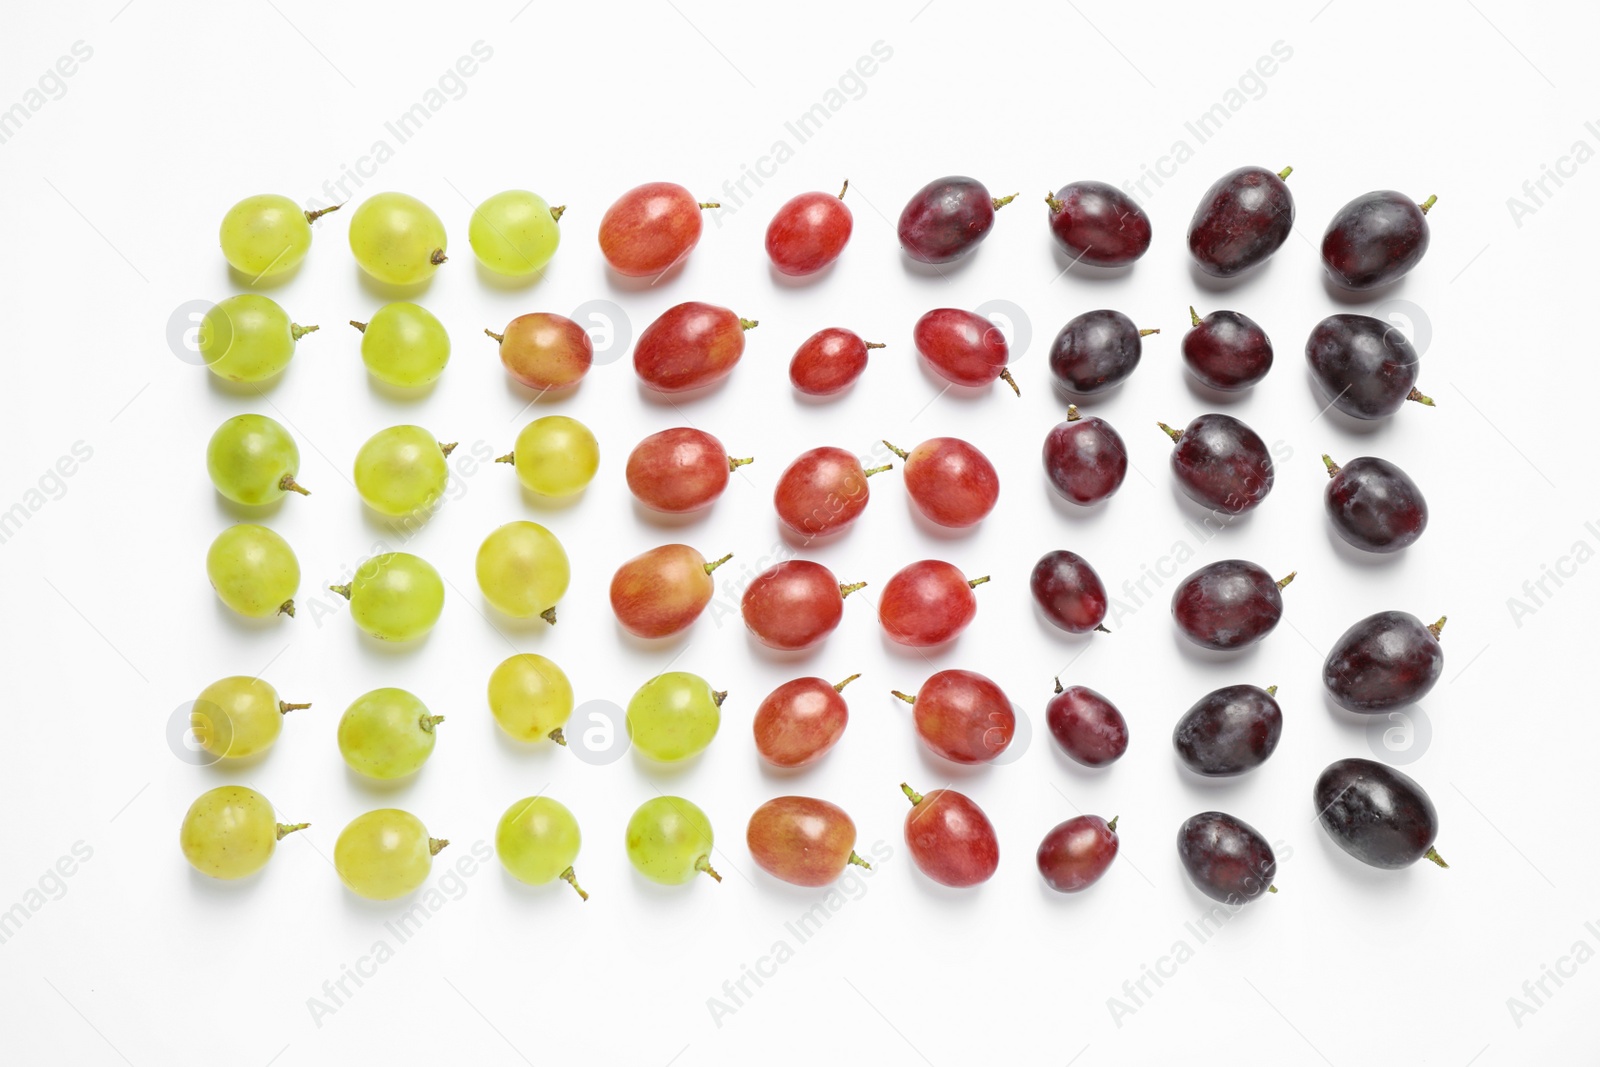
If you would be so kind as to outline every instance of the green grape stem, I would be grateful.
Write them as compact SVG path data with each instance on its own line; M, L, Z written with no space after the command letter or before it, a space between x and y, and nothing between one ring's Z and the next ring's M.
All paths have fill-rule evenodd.
M567 742L562 727L556 727L546 735L548 739L562 746L566 746Z
M1066 421L1071 422L1079 421L1082 417L1075 404L1069 404L1068 408Z
M292 618L295 616L295 605L292 597L281 604L278 609L277 614L285 614Z
M550 208L550 213L553 220L559 222L559 221L567 209L566 205L558 205ZM587 894L584 894L584 898L587 899Z
M1292 173L1294 168L1291 166L1286 166L1276 174L1282 180L1286 180Z
M741 318L738 320L741 327L745 332L759 326L759 321Z
M1190 305L1188 309L1191 317L1192 326L1197 327L1201 325L1202 321L1196 312L1194 306Z
M1269 696L1275 696L1276 693L1279 687L1276 685L1269 685L1265 690Z
M428 843L430 855L436 855L450 844L449 839L436 839L430 837Z
M1442 868L1448 869L1449 865L1438 852L1435 847L1430 846L1428 850L1424 853L1425 858L1430 860Z
M1441 616L1436 622L1426 627L1436 640L1440 637L1442 631L1447 621L1447 616Z
M515 453L513 451L495 459L495 463L505 463L514 465L515 461Z
M579 884L576 879L574 868L570 865L558 876L563 880L567 882L579 895L582 900L587 902L589 895Z
M1115 833L1120 816L1115 816L1108 822L1108 830Z
M1017 198L1018 194L1011 194L1006 196L997 198L991 198L992 203L995 210L1002 208Z
M881 442L892 452L902 460L908 459L908 452L894 445L886 439Z
M1340 465L1333 461L1328 454L1323 454L1321 457L1324 463L1330 478L1334 477L1341 469Z
M1161 332L1159 328L1150 328L1148 329L1140 329L1138 332L1140 337L1143 337L1151 335L1157 335Z
M1276 894L1278 891L1277 887L1275 885L1268 885L1267 892Z
M852 849L846 863L860 866L870 870L872 869L871 864L865 860Z
M291 323L291 335L293 340L297 341L307 334L318 331L320 327L316 325L307 326Z
M865 477L870 477L878 473L882 473L893 469L893 464L891 463L870 468L866 468L863 472Z
M342 585L331 585L327 588L333 592L344 597L345 599L350 600L352 593L350 584L344 584Z
M429 262L436 266L440 265L446 262L448 258L442 248L437 248L429 255Z
M754 462L754 457L736 458L730 457L728 463L730 472L737 470L740 466L748 465Z
M891 690L891 694L895 697L909 704L914 704L916 698L897 690Z
M442 442L438 442L441 451L447 458L458 446L458 442L452 442L446 443Z
M991 580L990 576L985 575L968 581L969 588L974 588Z
M1166 423L1158 421L1157 425L1161 430L1167 434L1172 441L1177 442L1183 434L1179 431L1174 429Z
M867 586L868 582L856 582L858 583L844 584L839 585L840 591L841 599L847 597L852 593Z
M291 711L308 709L312 707L312 703L292 703L279 700L279 707L280 714L286 714Z
M503 343L504 339L503 334L496 333L486 328L485 328L483 332L498 343Z
M364 333L368 324L357 320L349 320L349 325Z
M556 612L556 608L553 606L540 613L540 618L551 625L555 625L557 620Z
M1425 216L1431 208L1435 205L1438 199L1437 195L1430 195L1426 200L1419 205L1421 211Z
M1430 407L1436 406L1434 400L1413 387L1408 393L1405 398L1407 400L1417 402Z
M287 492L292 491L306 496L310 496L310 491L297 483L292 475L285 474L280 480L277 487L282 491Z
M718 202L700 202L697 206L703 210L719 209L722 205Z
M1006 382L1013 390L1015 395L1020 397L1020 388L1010 373L1008 369L1002 369L999 374L998 377Z
M913 806L919 805L923 802L924 796L912 789L907 783L901 783L900 787Z
M1277 587L1281 590L1289 585L1297 575L1297 571L1292 571L1287 575L1276 583Z
M1063 201L1048 191L1045 197L1045 201L1049 210L1052 215L1057 214L1064 209L1065 205Z
M419 720L419 727L425 732L432 733L436 725L445 721L445 717L441 715L422 715Z
M733 554L729 553L718 559L704 564L704 570L708 575L733 558Z
M313 224L322 216L339 210L344 205L340 204L336 204L331 206L313 211L305 211L304 214L308 224Z
M851 675L833 686L836 692L842 692L845 687L855 680L859 679L861 675L858 673Z
M708 856L702 855L696 861L694 866L696 870L709 875L718 883L722 882L722 877L710 864Z
M307 828L312 824L308 823L284 824L280 823L276 825L276 839L281 840L287 835Z

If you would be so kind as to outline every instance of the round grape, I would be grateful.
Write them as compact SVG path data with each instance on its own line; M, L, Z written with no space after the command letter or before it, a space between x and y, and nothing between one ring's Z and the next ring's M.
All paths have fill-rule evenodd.
M339 210L339 204L315 211L303 210L289 198L273 194L258 194L239 201L224 216L220 227L219 240L225 258L234 269L249 277L252 284L266 278L282 275L294 269L308 253L312 240L312 225L320 216Z
M334 864L343 883L359 896L374 900L390 900L410 894L421 885L431 870L432 857L449 844L448 840L431 838L421 821L411 814L400 809L376 809L356 817L340 833L334 848Z
M236 524L219 534L208 550L206 565L208 578L222 601L236 612L254 618L269 618L279 614L294 615L293 597L298 588L300 577L298 561L286 541L272 530L256 524Z
M648 758L661 762L677 762L698 754L711 743L720 725L720 707L727 694L714 690L705 680L694 674L674 671L658 675L639 688L630 700L626 715L628 733L634 747Z
M259 678L243 676L229 676L208 685L195 700L191 709L191 730L205 751L218 758L243 759L264 752L273 745L281 732L283 716L290 711L310 708L312 704L283 702L273 687Z
M255 506L273 503L290 491L309 496L309 491L294 481L299 465L299 450L293 438L283 426L271 418L257 414L233 416L222 423L214 433L207 447L207 467L212 483L223 496L236 503Z
M352 618L359 628L379 640L404 641L416 639L430 631L441 613L444 599L444 586L436 570L424 560L408 553L396 552L374 556L363 564L350 583L328 587L349 600Z
M577 882L573 865L581 846L581 836L578 824L570 810L555 800L542 796L522 798L510 806L499 821L496 833L496 852L503 866L512 876L529 885L544 885L558 878L567 881L584 901L589 895Z
M180 844L185 857L196 870L213 878L232 880L246 877L261 869L272 858L277 842L290 833L306 828L308 823L278 824L271 803L257 791L238 785L224 785L208 791L195 800L186 813L180 831Z
M534 522L523 520L502 525L485 538L477 554L476 571L479 586L486 600L499 611L514 618L530 618L537 615L553 625L556 619L555 604L566 591L570 578L568 558L560 542L548 529Z
M225 299L212 306L203 317L197 335L199 353L210 371L220 377L234 382L260 382L281 373L293 357L297 341L306 334L318 330L317 326L301 326L292 322L286 312L273 300L257 294L239 294Z
M420 426L401 425L381 430L366 441L358 452L354 467L354 481L361 499L376 512L393 517L412 515L424 519L438 504L448 483L449 471L446 458L457 445L442 443Z
M497 462L513 464L519 480L526 489L543 496L559 497L572 495L584 489L594 477L599 463L599 445L592 432L582 423L569 417L552 415L533 420L519 433L513 452L498 458Z
M372 376L385 384L402 388L417 388L431 384L441 375L450 357L450 341L447 331L435 316L417 304L398 300L377 310L366 324L352 319L350 324L362 332L361 353L364 364Z
M345 762L358 773L375 779L395 779L416 773L432 754L436 738L435 728L445 717L431 714L421 700L406 690L395 688L381 688L362 695L347 708L340 720L337 732L338 745Z
M574 696L570 681L555 663L537 654L521 653L510 656L495 668L488 682L488 701L492 715L502 730L519 741L529 742L547 739L566 745L563 729L574 709Z
M626 833L626 850L630 861L638 872L650 880L665 885L681 885L693 880L698 873L705 873L720 883L721 877L712 867L708 859L715 843L709 819L701 809L681 797L660 796L642 803L630 819Z
M349 228L349 241L352 252L361 268L378 281L397 286L415 285L430 279L438 266L446 261L447 238L443 224L435 213L418 199L405 194L386 191L370 197L354 211Z
M491 196L476 208L469 224L469 242L480 263L491 271L515 277L524 277L534 274L546 265L553 256L560 242L559 219L565 210L564 206L551 207L542 197L526 190L509 190Z

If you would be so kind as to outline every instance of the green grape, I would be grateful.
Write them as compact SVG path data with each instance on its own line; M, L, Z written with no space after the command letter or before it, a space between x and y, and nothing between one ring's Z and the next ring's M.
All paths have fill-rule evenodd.
M418 698L406 690L395 688L381 688L362 695L347 708L340 720L337 733L339 747L345 761L351 768L368 777L380 779L396 779L415 773L428 759L434 749L436 725L444 721L444 716L432 715Z
M419 305L401 301L381 307L366 324L352 319L350 324L362 332L361 355L370 374L386 384L407 388L426 386L438 378L449 360L451 347L448 333L436 317Z
M430 838L422 822L410 813L397 809L376 809L356 817L340 833L334 848L334 866L344 884L359 896L374 900L390 900L409 894L421 885L431 870L432 857L448 845L448 840Z
M272 858L277 842L290 833L306 828L309 823L287 824L278 823L271 803L258 792L242 786L224 785L208 791L195 800L186 813L180 831L180 845L186 858L196 870L211 877L229 880L243 878L261 869Z
M353 254L362 269L379 281L396 286L414 285L431 278L437 266L446 261L445 250L447 242L444 226L436 214L418 199L405 194L387 191L370 197L354 211L349 228L349 242Z
M581 846L581 836L577 820L565 806L547 797L535 796L519 800L508 808L499 822L496 833L496 851L505 869L518 880L530 885L544 885L557 878L567 881L586 902L589 895L577 882L573 865Z
M398 425L379 431L366 441L358 452L354 467L354 481L359 494L367 505L382 514L394 517L412 515L425 517L440 501L448 483L449 471L446 458L457 445L441 443L425 429L412 425Z
M595 476L599 462L598 443L592 432L581 422L566 416L546 416L533 421L519 433L513 452L498 458L496 462L512 463L521 484L531 491L544 496L567 496L583 490Z
M488 703L498 726L518 741L535 741L547 739L566 745L563 729L574 708L574 694L568 678L555 663L538 654L520 653L509 657L497 666L490 676L488 687Z
M268 528L254 524L236 524L219 534L208 550L206 565L209 579L222 601L238 613L255 618L268 618L278 614L295 615L293 597L299 586L300 570L294 552L283 538Z
M441 613L444 599L443 583L435 569L425 561L409 553L397 552L374 556L363 564L350 583L328 587L350 601L352 618L362 630L381 640L406 641L421 637L432 628Z
M569 562L561 543L548 529L534 522L524 520L503 524L485 538L477 554L476 571L480 589L493 607L513 618L529 618L538 615L553 625L556 618L554 605L566 591L570 578Z
M722 877L710 865L709 858L714 842L710 821L700 808L681 797L661 796L642 803L630 819L626 833L626 850L631 863L645 877L660 884L679 885L692 881L697 873L706 873L720 883Z
M203 317L197 335L199 352L208 369L221 378L238 382L259 382L281 373L294 355L296 342L304 335L317 330L317 326L301 326L294 323L276 302L257 294L241 294L226 298L210 308Z
M205 688L196 699L191 710L191 729L205 751L219 758L242 759L265 751L273 745L281 732L283 716L293 710L309 709L311 704L282 702L273 686L258 678L243 676L230 676L218 680Z
M559 219L565 210L564 206L552 207L540 196L524 190L509 190L489 197L474 212L469 225L469 241L478 260L491 271L512 276L529 276L546 265L555 253L560 241Z
M649 758L662 762L682 761L701 752L711 743L720 726L720 707L727 693L716 691L703 679L688 672L667 672L648 681L638 689L629 702L626 715L627 729L633 746Z
M206 454L208 473L215 487L227 499L243 505L262 505L276 502L289 490L307 496L310 492L295 481L299 463L299 451L293 438L283 426L271 418L256 413L231 417L221 424L210 439Z
M228 210L221 223L219 239L224 256L233 268L255 281L290 271L300 263L309 250L312 240L311 224L323 215L338 210L338 205L315 211L305 211L288 198L273 194L261 194L245 198Z

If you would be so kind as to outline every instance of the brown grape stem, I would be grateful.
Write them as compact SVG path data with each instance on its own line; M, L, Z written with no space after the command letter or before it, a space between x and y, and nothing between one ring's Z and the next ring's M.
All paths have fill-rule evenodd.
M861 582L846 584L841 584L839 588L840 590L841 599L847 597L852 593L862 588L866 587L868 582Z
M348 600L351 598L351 585L347 584L341 585L331 585L327 588Z
M990 581L991 577L987 575L967 581L969 588L975 588Z
M719 883L722 881L722 876L710 865L708 856L701 856L696 860L695 867L696 870L709 875Z
M1097 624L1094 628L1094 632L1103 632L1108 634L1112 632L1102 624Z
M713 703L720 708L728 696L728 691L713 691L712 696Z
M881 441L887 448L901 459L904 460L908 459L908 453L886 440Z
M453 442L447 443L441 442L437 442L443 454L447 457L458 447L458 442Z
M1435 205L1438 199L1437 195L1430 195L1426 200L1419 205L1421 211L1425 216L1431 208Z
M304 214L308 224L313 224L321 217L325 215L339 210L343 205L337 204L314 211L305 211Z
M515 464L515 454L513 450L500 457L497 457L494 462L499 463Z
M548 739L562 746L567 746L567 742L562 727L556 727L546 735Z
M833 686L836 692L842 692L847 685L861 677L860 673L855 673Z
M1425 858L1430 860L1442 868L1448 869L1449 865L1438 852L1435 848L1430 846L1428 850L1424 853Z
M915 704L915 697L896 690L891 690L891 694L895 697L909 704Z
M1269 685L1265 690L1269 696L1275 696L1276 693L1279 687L1276 685Z
M1192 326L1197 327L1201 326L1202 320L1198 315L1193 305L1189 305L1189 311L1191 318Z
M312 707L312 703L295 703L280 701L279 706L280 714L286 714L291 711L308 709Z
M555 625L557 620L556 608L553 606L540 613L539 617L551 625Z
M863 473L865 477L870 477L876 474L888 471L893 469L893 463L865 469Z
M730 472L736 470L740 467L754 462L754 457L736 458L730 457L728 461Z
M1140 329L1138 332L1140 337L1142 337L1159 334L1161 332L1159 328L1149 328L1145 329Z
M991 198L994 209L999 210L1016 199L1019 194L1011 194L1006 196L997 198Z
M853 849L847 860L847 863L860 866L869 870L873 869L871 864L858 855Z
M367 327L367 323L361 322L357 320L349 320L349 325L364 333Z
M419 726L425 732L432 733L436 725L445 721L445 717L441 715L422 715L419 720Z
M559 222L561 218L567 209L566 205L558 205L550 208L550 215L554 221ZM586 900L588 894L584 894Z
M503 343L504 338L503 334L493 332L492 330L485 328L483 332L498 343Z
M837 195L839 199L843 199L849 187L849 180L845 179L840 191Z
M919 805L923 802L924 798L921 794L912 789L907 783L901 783L900 787L913 806Z
M429 262L436 266L440 265L447 261L447 256L442 248L437 248L429 255Z
M1412 387L1404 399L1420 403L1426 406L1432 407L1436 406L1433 399L1420 392L1417 388Z
M887 347L886 343L864 342L864 347L869 350L882 349Z
M1158 421L1157 425L1176 443L1182 436L1181 432L1174 429L1170 426L1163 422Z
M718 559L704 564L704 570L709 575L719 567L733 558L733 554L729 553Z
M291 323L291 335L293 340L297 341L307 334L317 331L320 327L316 325L307 326Z
M278 484L279 490L287 492L292 491L306 496L310 496L310 491L297 483L292 475L284 475Z
M1059 694L1065 690L1057 676L1054 680L1054 693Z
M293 618L296 610L292 597L281 604L278 609L277 614L283 614Z
M1292 173L1294 168L1291 166L1286 166L1276 175L1282 180L1287 180Z
M430 837L428 842L430 855L436 855L450 844L449 839L438 839Z
M1013 390L1015 395L1020 397L1020 388L1010 373L1008 369L1002 369L999 373L998 377L1006 382Z
M759 321L740 318L739 321L742 330L747 331L755 328L759 325Z
M1341 469L1340 465L1333 461L1328 454L1323 454L1321 457L1324 463L1330 478L1336 476Z
M1057 214L1063 210L1065 206L1064 202L1048 191L1045 197L1045 201L1049 210L1052 215Z
M1280 590L1288 586L1296 577L1298 571L1291 571L1288 575L1278 581L1276 584Z
M719 209L722 205L718 202L700 202L697 206L703 210Z
M276 839L281 840L287 835L308 828L311 824L306 822L291 824L276 824Z
M1071 422L1079 421L1082 417L1075 404L1069 404L1067 412L1067 417L1066 421Z
M1426 627L1436 640L1440 637L1442 631L1447 621L1447 616L1441 616L1436 622Z
M576 879L574 868L570 865L558 876L563 880L567 882L578 894L583 901L589 900L589 895L579 884Z

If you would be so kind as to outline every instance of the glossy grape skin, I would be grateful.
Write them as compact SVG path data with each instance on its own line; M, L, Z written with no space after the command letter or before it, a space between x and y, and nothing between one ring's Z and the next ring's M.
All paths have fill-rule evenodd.
M479 262L492 272L513 277L527 277L541 270L555 254L560 241L559 219L565 207L552 208L541 196L525 190L508 190L490 196L475 209L469 223L469 242Z
M1054 427L1046 436L1042 454L1045 470L1053 486L1066 499L1083 507L1097 504L1115 494L1124 481L1128 467L1128 454L1123 440L1109 422L1094 416L1082 418L1075 405L1069 405L1067 419Z
M837 195L819 192L802 193L792 198L780 207L769 224L765 237L765 249L774 267L785 276L800 277L817 273L835 261L843 251L853 232L853 215L842 199L848 187L848 181Z
M238 504L257 506L273 503L290 491L310 495L295 480L299 465L299 450L292 436L281 424L263 415L247 414L226 419L213 434L208 444L206 456L208 473L214 486L224 497Z
M838 742L848 723L848 707L842 695L843 688L860 675L853 675L838 684L831 684L818 677L795 678L773 690L760 704L751 723L758 754L771 765L788 769L809 765L822 757Z
M219 759L245 759L270 749L280 734L284 715L289 711L309 708L311 704L292 704L281 700L273 686L258 678L246 676L228 676L208 685L194 701L191 712L191 730L205 751Z
M304 828L310 824L281 824L277 822L271 803L257 791L238 785L225 785L207 791L194 801L187 811L180 829L180 845L185 857L196 870L213 878L232 880L246 877L261 869L271 859L278 841L287 834Z
M294 615L293 597L299 586L300 570L294 552L283 538L268 528L253 524L236 524L220 533L209 548L206 563L208 577L222 602L240 614L254 618L270 618L279 614Z
M626 724L633 747L648 758L665 763L682 761L702 752L713 740L720 726L720 707L727 693L716 691L702 678L688 672L670 671L649 680L634 693L626 711Z
M701 211L721 206L715 203L700 204L687 189L674 183L652 182L634 188L625 193L607 209L599 225L599 243L604 258L616 273L631 277L649 277L661 275L691 252L700 238L703 226Z
M445 458L455 446L442 444L424 428L412 425L398 425L381 430L366 441L358 451L354 465L354 483L364 503L381 514L393 517L412 515L425 516L435 508L442 498L449 479L449 469Z
M1437 811L1425 790L1413 779L1392 767L1364 758L1346 758L1330 764L1318 777L1312 795L1320 824L1344 851L1366 864L1383 869L1402 869L1425 857L1441 867L1449 867L1433 846L1439 829Z
M1101 267L1121 267L1133 263L1146 252L1151 242L1152 228L1148 215L1123 190L1103 182L1087 180L1066 184L1052 196L1046 196L1051 234L1073 261Z
M431 279L438 266L446 260L447 237L443 224L435 213L421 201L406 194L385 191L371 196L354 211L349 224L349 244L356 261L365 272L379 281L394 286L412 286Z
M988 880L998 867L999 847L993 825L979 806L964 794L951 789L939 789L922 796L903 783L901 788L913 805L904 822L904 838L915 865L928 877L939 884L956 888L970 887Z
M449 844L447 840L431 838L422 822L407 811L392 808L372 810L356 817L341 832L334 847L334 864L341 881L358 896L373 900L392 900L409 894L421 886L431 871L432 857Z
M1202 319L1190 307L1192 326L1181 342L1181 353L1186 369L1201 383L1213 389L1226 392L1244 391L1262 380L1272 367L1274 353L1270 339L1259 325L1243 314L1227 310L1213 311Z
M936 525L956 529L972 527L988 515L997 501L1000 486L997 471L985 455L970 443L955 437L936 437L923 442L906 453L886 441L882 442L903 459L902 474L908 495L921 514Z
M1340 636L1324 661L1323 683L1336 703L1352 712L1376 714L1417 702L1431 690L1442 673L1444 655L1439 637L1446 620L1443 616L1430 627L1411 614L1399 611L1381 611L1356 622Z
M1415 542L1426 529L1429 514L1426 502L1417 484L1397 465L1376 457L1359 457L1340 467L1325 454L1323 458L1331 479L1325 490L1325 506L1335 529L1346 542L1365 551L1383 553L1399 551Z
M817 644L837 627L843 615L843 597L865 585L842 586L828 568L807 560L788 560L778 564L754 578L741 596L741 614L748 629L765 646L781 650L801 650Z
M710 563L696 550L683 544L669 544L652 549L625 562L614 574L609 592L612 609L620 625L634 636L649 639L667 637L681 632L693 624L709 603L714 591L713 571L731 556Z
M274 377L285 369L295 353L296 343L304 334L316 331L318 326L303 327L292 322L286 312L274 301L258 294L239 294L224 299L211 307L203 317L197 333L198 351L208 369L219 377L236 382L259 382Z
M719 883L722 878L710 864L710 854L715 846L711 822L702 810L684 798L672 796L659 796L646 801L633 813L627 826L625 841L628 858L638 872L649 880L666 885L681 885L694 880L697 874L706 873Z
M731 458L717 438L703 431L687 427L678 427L651 434L639 442L627 458L625 477L634 496L653 510L673 514L684 514L707 507L721 495L728 484L730 472L753 461Z
M1218 511L1230 514L1241 514L1261 504L1274 486L1275 469L1267 446L1253 430L1241 421L1225 414L1209 413L1195 417L1181 433L1162 423L1157 424L1176 442L1171 457L1172 470L1181 489L1191 498Z
M530 313L513 318L500 334L485 329L487 335L498 343L500 359L508 374L522 385L542 392L573 387L585 377L593 364L593 340L587 331L571 319L551 313Z
M758 322L741 318L727 308L700 302L686 302L671 307L646 327L635 344L633 362L637 376L648 387L662 393L673 394L706 388L727 378L741 358L745 348L745 332L756 327Z
M1046 706L1046 723L1054 739L1064 752L1077 763L1091 767L1101 767L1116 761L1126 752L1129 740L1129 730L1125 718L1109 700L1093 689L1083 686L1061 687L1058 679L1055 694Z
M1050 369L1056 385L1070 394L1082 396L1094 395L1111 389L1125 381L1136 370L1142 355L1142 337L1160 330L1141 330L1125 315L1118 311L1103 309L1083 313L1070 320L1054 338L1049 357Z
M1335 314L1324 319L1313 329L1304 348L1312 376L1329 404L1354 417L1367 420L1379 419L1398 411L1408 399L1432 407L1434 402L1415 388L1420 356L1402 332L1384 320L1357 314Z
M774 505L782 525L804 538L827 536L848 528L863 511L869 499L868 477L893 467L889 464L865 471L854 455L841 448L824 446L802 453L781 474L774 491Z
M1000 756L1010 744L1015 733L1016 717L1010 701L996 683L977 672L953 669L936 672L925 681L914 698L898 692L893 695L913 703L913 719L918 735L936 755L960 764L986 763Z
M538 654L520 653L506 658L491 673L487 689L487 701L497 725L510 737L523 742L535 742L547 739L565 745L563 730L574 708L573 688L566 675L554 662Z
M1346 204L1334 215L1325 232L1321 248L1322 261L1333 281L1346 290L1362 291L1392 282L1406 274L1419 263L1428 248L1430 236L1425 214L1437 198L1430 196L1424 204L1418 204L1396 191L1374 191L1358 197Z
M578 885L573 865L581 847L581 835L578 823L570 810L555 800L542 795L523 798L508 806L496 827L495 852L505 870L515 878L528 885L544 885L559 878L568 882L584 901L589 894Z
M377 639L397 642L415 640L430 631L441 613L444 600L444 586L436 570L424 560L407 553L397 552L377 555L363 563L349 584L329 588L350 600L351 619L362 630Z
M417 772L433 752L436 739L436 727L445 717L432 715L422 701L406 690L395 688L380 688L361 695L346 709L338 724L337 739L340 751L347 765L364 776L382 780L398 779Z
M852 331L841 328L825 328L812 335L799 346L789 365L790 381L797 391L810 396L831 396L842 392L854 383L867 367L869 349L884 348L883 344L866 342Z
M225 213L219 228L219 242L224 256L233 268L249 278L252 284L264 278L280 276L294 269L304 259L312 243L312 224L319 216L338 210L338 205L313 212L304 210L288 197L272 194L258 194L239 201Z
M1242 774L1262 764L1273 754L1281 736L1283 721L1281 709L1275 699L1276 686L1263 689L1250 685L1233 685L1210 692L1193 705L1177 722L1172 737L1178 756L1190 770L1205 777L1227 777Z
M1280 590L1295 577L1293 572L1280 581L1274 581L1266 571L1254 563L1230 558L1197 569L1178 586L1172 598L1172 611L1181 633L1196 644L1215 650L1237 650L1259 641L1274 629L1283 614Z
M362 332L361 353L364 365L373 377L390 386L409 389L427 386L439 378L449 361L451 348L448 332L436 317L420 305L398 300L379 308L365 324L351 319L351 325Z
M485 538L476 557L476 575L485 599L497 610L514 618L541 617L554 624L555 606L567 589L570 579L570 564L561 542L546 528L530 521L523 520L502 525Z
M969 581L959 569L944 561L923 559L899 570L885 585L877 607L884 634L897 643L911 647L933 647L954 639L970 624L976 613L977 601L972 589L989 580L987 576Z
M1077 634L1106 629L1103 625L1109 602L1103 583L1092 567L1082 556L1067 550L1053 550L1041 557L1032 570L1030 578L1030 590L1036 603L1049 621L1066 632Z
M1226 904L1239 905L1276 890L1272 883L1276 873L1276 858L1270 845L1252 826L1228 814L1212 811L1193 815L1180 826L1177 841L1180 859L1193 884L1210 898Z
M588 486L598 469L600 458L598 441L587 426L575 419L559 415L550 415L531 421L518 435L513 451L496 461L512 463L520 484L531 492L548 497L566 497L580 492Z
M1002 331L990 320L973 312L952 308L938 308L925 313L915 324L913 338L917 351L933 370L948 381L966 387L980 387L1003 378L1020 397L1020 390L1007 368L1010 355L1008 343Z
M994 223L996 211L1014 198L1015 194L995 199L982 183L969 177L949 176L931 181L911 197L902 211L897 227L900 244L908 256L923 263L938 264L950 262L969 254L985 238Z
M850 864L871 868L869 864L855 853L856 826L843 809L827 801L801 796L783 796L764 802L752 815L747 827L747 845L756 864L769 874L791 884L808 887L819 887L833 884Z
M1120 842L1115 831L1116 818L1109 823L1097 816L1080 815L1056 825L1043 839L1036 853L1036 864L1047 885L1056 892L1067 893L1078 892L1097 882L1104 874L1116 857Z
M1293 228L1295 209L1293 197L1284 179L1288 177L1291 167L1276 173L1254 165L1229 171L1210 186L1200 200L1188 228L1188 246L1193 259L1206 274L1220 278L1232 278L1265 261L1284 244Z

